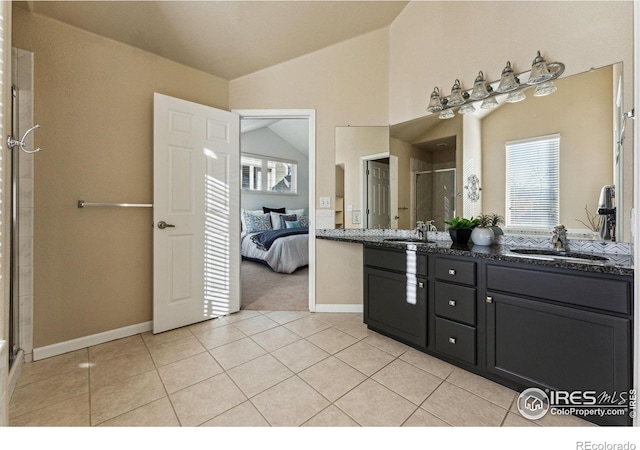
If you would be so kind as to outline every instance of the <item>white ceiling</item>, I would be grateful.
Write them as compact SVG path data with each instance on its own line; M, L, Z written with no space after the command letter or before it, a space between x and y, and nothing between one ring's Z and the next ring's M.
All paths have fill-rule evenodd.
M309 126L308 119L296 118L288 118L284 119L274 118L243 118L241 121L241 132L245 133L266 127L272 131L302 154L308 157L309 149Z
M293 1L199 1L38 1L16 2L18 6L167 58L228 80L234 79L349 39L390 25L408 2L396 0L386 1Z

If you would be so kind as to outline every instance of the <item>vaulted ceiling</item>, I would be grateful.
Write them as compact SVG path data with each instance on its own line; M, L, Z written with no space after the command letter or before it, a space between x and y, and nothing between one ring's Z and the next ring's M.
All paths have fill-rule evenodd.
M233 1L40 1L14 2L17 6L138 48L220 77L228 81L390 25L406 5L408 1L251 1L237 0Z

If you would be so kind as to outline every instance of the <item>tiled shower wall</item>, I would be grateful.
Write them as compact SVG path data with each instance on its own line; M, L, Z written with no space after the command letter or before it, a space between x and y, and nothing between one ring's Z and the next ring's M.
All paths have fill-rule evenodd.
M14 149L19 155L18 190L19 217L18 222L19 260L19 345L24 352L26 362L32 362L33 346L33 228L34 206L33 188L34 174L34 155ZM17 81L18 91L19 125L20 139L25 131L34 125L33 102L33 53L19 49L12 49L17 55L17 76L13 82ZM27 137L27 149L34 149L33 132Z

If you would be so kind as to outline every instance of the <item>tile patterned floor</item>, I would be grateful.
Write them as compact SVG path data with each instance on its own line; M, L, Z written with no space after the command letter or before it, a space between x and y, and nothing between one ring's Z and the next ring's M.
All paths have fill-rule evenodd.
M144 333L25 365L11 400L9 410L11 426L389 426L577 426L593 424L572 417L547 416L536 422L527 421L517 411L515 404L516 392L368 330L360 314L333 314L296 311L243 311L235 314L156 335Z

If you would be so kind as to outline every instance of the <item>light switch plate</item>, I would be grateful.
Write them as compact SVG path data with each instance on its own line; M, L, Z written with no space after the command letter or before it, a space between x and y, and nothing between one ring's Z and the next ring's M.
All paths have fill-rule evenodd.
M347 210L348 212L352 212L353 210L353 205L347 205Z
M360 224L361 222L361 212L359 211L352 211L352 223L355 224Z
M330 197L320 197L320 208L330 208Z

